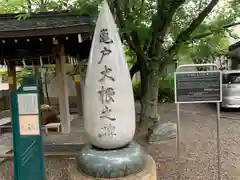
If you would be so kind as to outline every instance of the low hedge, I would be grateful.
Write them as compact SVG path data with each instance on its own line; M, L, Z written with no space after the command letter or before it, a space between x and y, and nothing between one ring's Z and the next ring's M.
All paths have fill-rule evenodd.
M160 102L173 102L174 100L174 80L173 76L168 76L164 77L160 77L159 80L159 94L158 98ZM133 87L134 95L136 100L140 100L141 98L141 86L140 82L135 82L133 83Z

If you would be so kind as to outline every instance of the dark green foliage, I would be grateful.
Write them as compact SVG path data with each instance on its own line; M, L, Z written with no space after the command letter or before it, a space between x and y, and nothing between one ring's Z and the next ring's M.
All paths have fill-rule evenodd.
M133 84L133 88L134 96L135 100L140 100L141 98L141 94L142 96L141 91L141 83L137 81L136 80Z
M21 83L23 78L29 76L33 75L33 70L25 69L24 69L21 71L16 73L17 82L20 83Z
M173 102L174 100L174 77L172 76L164 76L166 77L161 77L160 76L158 85L159 87L159 93L158 98L160 102ZM133 88L135 100L140 100L142 96L141 91L141 86L140 82L134 82L133 84Z
M173 102L174 100L174 77L172 76L167 76L165 77L161 77L159 81L159 101L162 102Z

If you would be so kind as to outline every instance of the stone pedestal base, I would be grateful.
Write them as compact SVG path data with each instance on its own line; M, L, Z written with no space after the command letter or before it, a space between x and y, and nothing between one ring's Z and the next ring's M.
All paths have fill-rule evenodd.
M140 171L144 168L146 161L146 155L141 146L137 142L132 141L127 145L121 148L112 150L108 150L100 149L89 144L85 145L85 146L79 154L77 161L78 170L89 176L101 178L116 178L128 176L135 173Z
M156 165L152 157L148 155L146 158L146 162L144 168L139 172L132 175L126 176L127 177L115 178L101 178L91 177L84 174L80 172L79 171L76 166L77 165L71 165L69 168L69 177L68 175L69 180L105 180L109 179L120 180L157 180L156 173Z

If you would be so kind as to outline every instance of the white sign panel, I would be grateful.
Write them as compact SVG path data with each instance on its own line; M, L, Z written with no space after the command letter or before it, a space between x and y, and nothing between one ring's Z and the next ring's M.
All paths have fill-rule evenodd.
M37 88L36 86L30 86L28 87L26 86L22 88L24 89L22 90L27 91L31 91L35 90L36 92Z
M19 115L36 114L40 113L39 112L38 101L38 95L35 93L31 93L33 94L18 94L18 105Z
M39 116L37 115L26 115L24 116L19 116L20 135L40 135L39 118Z

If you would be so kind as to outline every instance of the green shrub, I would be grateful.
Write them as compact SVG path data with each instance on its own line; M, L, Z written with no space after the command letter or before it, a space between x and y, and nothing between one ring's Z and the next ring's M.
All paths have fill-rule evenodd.
M174 77L172 76L167 76L163 77L160 77L159 80L159 94L158 98L160 102L173 102L174 100ZM141 98L141 83L139 82L134 82L133 85L133 89L135 100L140 100Z
M136 81L134 82L133 83L133 88L134 96L135 100L140 100L141 98L141 83L137 81Z
M159 82L159 101L162 102L173 102L174 100L174 77L172 76L167 76L165 77L160 77Z

